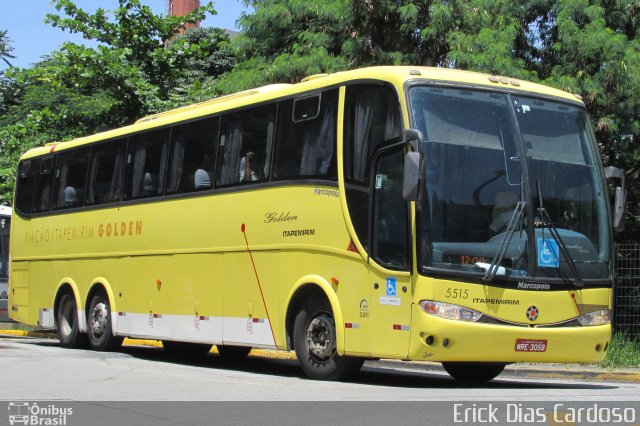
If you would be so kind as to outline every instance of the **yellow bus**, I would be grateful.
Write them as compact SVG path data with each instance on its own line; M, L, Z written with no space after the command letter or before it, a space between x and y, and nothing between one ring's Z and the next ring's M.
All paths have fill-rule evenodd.
M575 95L516 79L447 69L419 67L374 67L307 78L298 84L266 86L141 119L133 125L66 142L49 144L23 154L18 166L11 245L10 314L18 322L57 329L62 346L112 350L126 337L160 339L169 352L207 353L215 344L223 357L242 358L253 348L294 350L305 374L314 379L341 380L356 373L365 359L384 358L440 362L455 379L477 383L495 378L509 362L597 362L603 358L611 336L612 258L611 215L606 194L605 173L583 103Z

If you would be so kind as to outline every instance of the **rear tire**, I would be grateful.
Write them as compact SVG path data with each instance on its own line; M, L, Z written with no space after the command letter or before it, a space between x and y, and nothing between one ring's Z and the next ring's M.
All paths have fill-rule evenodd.
M58 331L58 335L60 342L63 347L75 349L82 348L87 348L88 344L88 339L86 334L80 332L78 321L78 311L76 302L74 296L69 293L64 293L59 301L56 313L56 323Z
M182 342L163 340L162 343L164 350L170 355L177 358L188 359L193 359L205 357L210 351L213 345L197 343L189 342Z
M337 345L336 327L331 308L327 301L314 298L306 303L298 313L294 321L293 338L296 355L304 372L309 378L319 380L343 380L354 376L360 369L364 363L364 359L338 355L336 351Z
M504 363L481 363L449 362L444 362L442 365L449 375L456 379L457 381L468 384L481 384L489 381L495 378L503 371L506 366Z
M217 345L217 349L219 353L225 360L232 361L239 361L247 357L250 352L252 348L250 347L237 346L225 345Z
M100 351L111 351L120 347L124 337L114 336L113 333L111 314L111 309L108 298L103 293L97 293L92 299L87 316L87 328L90 346L95 350Z

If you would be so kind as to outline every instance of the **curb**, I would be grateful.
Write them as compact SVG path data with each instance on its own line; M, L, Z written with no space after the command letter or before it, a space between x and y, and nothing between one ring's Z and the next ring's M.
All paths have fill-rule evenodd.
M537 365L513 364L506 367L500 377L511 378L552 379L566 379L586 381L604 381L628 383L633 382L640 383L640 369L612 370L599 369L586 367L579 370L564 369L553 366L541 367ZM440 363L424 361L380 360L379 364L390 368L405 367L417 370L442 373L444 370ZM284 351L260 349L251 349L249 356L272 359L287 360L297 360L294 351ZM5 330L0 329L0 337L7 336L41 338L57 339L57 334L53 331ZM163 347L160 340L124 338L123 346L136 346ZM219 354L214 344L210 353Z

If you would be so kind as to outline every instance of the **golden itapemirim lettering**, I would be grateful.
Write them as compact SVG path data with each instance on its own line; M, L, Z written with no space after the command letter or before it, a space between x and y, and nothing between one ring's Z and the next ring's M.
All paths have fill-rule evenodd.
M137 221L132 221L124 222L102 223L98 225L98 236L101 238L133 236L137 236L142 234L142 219Z
M88 240L96 238L127 237L139 236L142 235L142 220L130 221L125 221L102 223L96 227L84 225L75 227L65 227L43 228L32 231L25 232L25 243L38 246L43 244L66 241L77 241Z
M84 226L70 227L43 228L32 231L25 232L25 243L37 245L53 242L87 240L95 238L95 231L94 227L82 225Z

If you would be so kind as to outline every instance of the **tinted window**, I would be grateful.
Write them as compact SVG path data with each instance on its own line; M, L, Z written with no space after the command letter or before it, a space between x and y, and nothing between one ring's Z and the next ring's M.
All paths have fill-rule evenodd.
M402 191L403 167L404 154L403 149L395 149L379 157L375 166L374 177L372 239L372 254L375 260L391 269L407 269L409 265L408 220L407 204L403 198Z
M162 195L164 188L164 179L168 156L170 129L164 129L137 135L130 138L127 156L127 171L126 176L125 199L134 199Z
M392 141L396 140L402 135L402 125L399 102L396 94L391 88L377 85L358 85L347 87L345 106L344 145L344 162L346 195L349 214L356 233L362 245L368 247L368 227L370 203L370 180L372 164L372 157L377 149Z
M87 171L89 152L88 146L87 148L64 152L57 155L56 164L54 198L54 208L58 209L75 207L83 205L85 185L87 176Z
M400 137L402 133L402 125L398 97L392 89L382 86L360 85L348 87L345 108L345 170L347 179L354 180L361 183L369 184L369 180L372 154L385 142Z
M210 189L212 184L215 150L215 141L218 130L218 118L184 124L173 129L172 133L171 158L167 188L167 193L186 193L198 190Z
M126 156L126 139L121 139L104 144L94 146L91 150L91 157L89 171L89 180L86 198L86 205L92 205L110 203L121 200Z
M336 179L337 175L335 162L336 138L337 90L306 98L301 101L293 100L282 102L279 107L277 140L274 155L274 179L283 179L297 177L319 177ZM315 105L315 110L320 106L319 112L304 112L300 110L309 109L311 105ZM310 117L300 121L301 116Z
M312 95L293 100L294 108L292 117L294 122L296 122L313 119L317 117L319 113L320 107L321 95Z
M20 163L18 170L18 175L16 188L15 205L18 211L25 214L31 214L34 191L34 187L39 168L39 158L34 160L27 160Z
M50 211L51 206L53 179L53 157L46 158L41 158L39 166L36 181L33 207L32 211L37 212L41 212Z
M269 178L269 156L272 150L274 134L274 124L276 105L269 105L227 115L222 118L220 137L217 159L216 184L221 185L228 185L263 181Z

